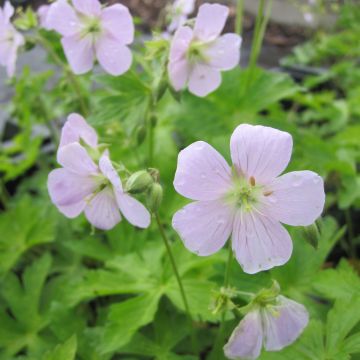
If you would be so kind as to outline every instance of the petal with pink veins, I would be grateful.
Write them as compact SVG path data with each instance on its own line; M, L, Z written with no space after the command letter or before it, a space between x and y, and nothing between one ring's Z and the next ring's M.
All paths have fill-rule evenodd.
M107 187L98 193L93 197L89 201L85 209L85 215L89 222L94 226L99 229L106 230L110 230L121 221L121 217L114 195L113 191Z
M307 226L313 223L321 214L324 208L325 200L324 183L322 178L317 174L311 171L295 171L283 175L275 179L266 186L266 192L270 195L263 198L265 207L264 211L272 217L285 224L296 226Z
M94 148L97 147L98 137L96 132L85 120L80 114L73 113L68 116L67 120L62 129L60 143L59 148L73 142L78 142L82 140L88 145Z
M77 35L62 38L61 42L63 46L66 57L72 69L75 74L83 74L88 72L93 68L94 60L94 55L93 40L91 35L87 35L82 37L76 34Z
M199 201L188 204L182 209L175 213L173 217L172 224L173 228L177 231L185 246L189 250L201 256L207 256L216 252L222 248L229 237L232 230L233 220L233 212L230 208L219 201Z
M199 9L195 24L194 30L194 34L196 38L202 41L207 42L212 41L220 35L225 25L227 18L229 14L229 8L223 5L217 4L203 4Z
M209 59L208 64L218 69L223 70L231 70L239 64L240 59L240 55L241 37L236 34L225 34L215 41L211 46L207 48L204 52L205 57Z
M264 343L265 349L268 351L278 351L294 342L301 334L308 323L309 319L309 315L305 307L301 304L280 295L279 298L279 304L271 307L271 309L263 309Z
M285 170L290 160L291 156L293 142L290 134L273 128L262 126L255 126L246 124L242 124L236 128L231 137L230 145L232 160L240 174L249 178L254 176L256 183L265 184L271 181Z
M247 211L239 210L235 216L232 238L232 247L237 260L245 273L252 274L285 264L290 258L292 251L292 241L287 231L279 222L254 211Z
M182 60L186 60L186 55L190 45L193 38L193 31L190 27L184 26L178 29L175 34L172 41L170 51L169 60L170 58L170 63L174 61Z
M58 205L57 207L62 214L69 218L74 218L80 215L85 208L86 206L86 201L82 200L77 203L70 205L66 206L62 206Z
M174 182L174 186L177 192L186 197L195 200L213 200L218 199L223 196L232 185L231 178L231 169L225 160L212 146L207 143L202 141L198 141L190 145L181 151L178 156L178 162Z
M101 3L97 0L72 0L74 6L77 11L83 14L93 16L100 16L101 12Z
M131 44L134 39L134 34L135 30L133 20L128 8L121 4L115 4L104 9L101 16L102 24L103 28L117 40L123 44Z
M142 203L137 200L131 196L124 193L115 192L116 200L121 212L128 222L137 227L142 228L146 228L150 225L151 217L149 212Z
M214 91L220 86L221 82L221 74L219 70L207 65L203 64L196 64L190 73L189 78L189 91L195 95L200 97L204 97Z
M131 66L132 60L132 54L130 50L127 46L112 38L111 36L103 35L96 43L96 55L99 62L105 71L114 76L118 76L128 71Z
M98 168L87 152L85 148L78 143L71 143L60 148L57 154L57 159L58 163L68 170L76 174L84 176L96 174L98 173Z
M75 11L71 5L65 0L58 0L51 5L48 13L47 20L48 24L51 24L52 28L63 36L68 37L73 36L79 33L83 27Z
M109 157L108 151L105 151L101 157L99 161L99 166L101 171L109 180L114 188L116 192L123 193L123 190L121 180L118 174L113 166Z
M168 71L171 84L176 91L179 91L185 88L187 84L189 76L190 71L190 67L188 61L185 59L181 60L179 60L171 62L168 64Z
M259 310L253 310L247 314L240 322L233 332L228 342L224 347L224 352L227 358L235 360L238 359L257 359L260 355L262 346L263 338L263 333L261 317Z
M63 168L55 169L56 170L51 171L48 177L47 187L52 201L56 206L68 206L76 204L90 195L95 191L98 186L98 183L95 178L86 176L82 176L69 171Z

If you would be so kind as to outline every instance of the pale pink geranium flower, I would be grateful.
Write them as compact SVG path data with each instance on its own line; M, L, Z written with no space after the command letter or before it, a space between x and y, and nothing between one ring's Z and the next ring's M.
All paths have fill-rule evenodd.
M225 355L230 359L257 359L260 355L263 346L268 351L278 351L294 342L301 334L308 323L309 319L309 314L304 306L283 296L279 295L275 300L273 304L268 304L265 306L258 305L243 318L233 332L228 342L224 348Z
M24 37L15 29L11 22L11 18L14 13L14 9L8 0L6 1L3 8L0 8L0 65L6 67L7 71L7 75L10 77L14 76L16 64L18 48L25 43Z
M202 256L210 255L223 247L228 238L232 233L232 248L238 261L245 272L254 273L284 264L289 260L292 252L292 241L287 231L280 223L298 226L306 226L311 224L319 217L323 210L325 197L323 179L312 171L296 171L279 176L286 168L290 159L292 150L292 138L290 134L268 127L243 124L237 127L232 135L230 145L233 168L229 166L222 156L210 145L202 141L195 142L180 152L174 183L176 191L186 197L196 201L189 204L173 216L173 226L189 250Z
M195 0L175 0L173 4L172 5L170 13L171 21L167 29L169 33L172 33L185 23L189 15L194 11L195 5Z
M128 8L120 4L116 4L103 9L98 0L72 0L72 6L65 0L59 0L51 6L46 22L50 23L53 29L62 35L62 43L65 54L74 73L79 74L85 73L92 69L96 58L105 71L112 75L117 76L122 74L130 68L132 61L132 55L130 50L127 45L132 44L134 37L134 26L132 17L129 12Z
M123 190L121 180L110 160L108 150L99 155L99 160L95 161L90 155L99 152L97 135L94 129L88 125L84 119L78 114L71 114L64 126L62 133L60 145L57 154L57 161L63 167L50 172L48 179L48 190L52 201L63 214L70 218L75 218L83 212L90 223L98 229L109 230L121 221L121 214L133 225L142 228L148 227L150 223L150 214L142 204Z
M52 4L48 4L42 5L38 8L37 13L39 19L39 23L41 27L47 30L52 30L53 28L51 23L49 20L49 12L51 8L51 6L55 4L54 3Z
M179 28L175 34L171 45L168 69L170 81L175 90L178 91L188 87L190 92L198 96L202 97L207 95L219 87L221 80L221 71L230 70L239 64L240 54L241 37L235 34L231 33L220 36L228 16L229 10L226 6L215 4L205 4L200 7L193 29L188 26L183 26Z

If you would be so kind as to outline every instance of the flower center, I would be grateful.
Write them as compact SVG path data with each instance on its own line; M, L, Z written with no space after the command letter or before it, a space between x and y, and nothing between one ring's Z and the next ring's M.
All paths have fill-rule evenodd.
M102 30L101 23L100 19L96 17L84 17L83 19L84 29L82 33L83 36L91 35L95 37L96 36L100 34Z
M256 185L255 180L252 176L248 180L244 178L240 177L236 175L234 178L234 185L232 189L226 194L226 200L237 208L246 211L251 211L253 207L259 200L259 198L262 192L262 186Z
M191 63L206 62L210 61L204 52L207 46L208 45L201 42L195 41L193 41L190 45L188 50L187 53L187 60Z

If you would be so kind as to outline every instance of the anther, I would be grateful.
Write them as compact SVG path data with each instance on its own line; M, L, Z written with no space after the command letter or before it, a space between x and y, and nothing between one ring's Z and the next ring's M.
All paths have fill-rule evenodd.
M266 191L262 194L265 196L269 196L273 194L273 191Z
M255 179L252 175L249 180L249 181L251 185L251 186L255 186L256 182L255 183Z

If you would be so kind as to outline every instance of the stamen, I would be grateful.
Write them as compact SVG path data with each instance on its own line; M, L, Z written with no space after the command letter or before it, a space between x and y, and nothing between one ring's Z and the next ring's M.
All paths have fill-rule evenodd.
M262 194L265 196L269 196L273 194L273 191L266 191Z
M252 175L249 180L250 184L252 185L250 186L255 186L256 184L255 179Z

